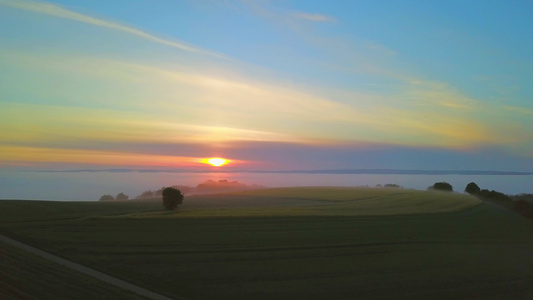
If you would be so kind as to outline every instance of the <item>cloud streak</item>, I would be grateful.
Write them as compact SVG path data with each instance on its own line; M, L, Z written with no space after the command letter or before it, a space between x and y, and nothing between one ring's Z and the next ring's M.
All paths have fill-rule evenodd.
M338 116L353 115L353 121L343 122L352 129L342 128L330 131L335 138L341 138L351 133L353 137L370 141L387 141L392 143L441 146L454 148L467 149L487 144L511 146L514 153L522 153L532 146L531 139L524 134L529 124L523 118L529 115L529 109L514 109L509 106L496 104L478 95L473 95L444 80L440 80L439 75L420 74L420 66L413 65L406 58L405 54L382 46L379 42L360 39L356 36L348 37L344 36L326 35L310 26L296 26L286 18L286 11L267 1L257 3L248 3L252 14L262 17L277 26L293 32L292 37L305 43L311 53L325 53L312 61L302 61L301 66L307 70L311 64L317 72L327 69L333 78L350 79L354 90L367 91L358 93L347 92L341 98L330 97L330 99L354 110L358 113L342 113ZM336 25L341 26L349 22L345 19L336 20ZM295 54L294 61L300 60L300 56ZM330 85L338 85L332 79ZM357 83L368 82L366 86ZM511 118L513 113L519 118ZM343 136L337 133L344 132Z
M296 87L287 87L280 83L241 78L228 72L223 77L185 67L165 67L107 59L80 57L62 57L62 67L57 66L53 55L30 56L19 53L17 57L4 55L9 62L15 61L17 66L26 65L34 74L41 72L48 76L50 70L62 75L64 105L27 105L8 103L2 105L3 140L45 142L83 138L88 141L159 142L167 139L176 142L209 143L222 143L230 141L268 141L309 144L350 141L385 142L397 144L432 145L466 148L489 142L501 143L507 141L489 130L485 123L472 117L477 102L473 99L462 97L445 85L419 81L407 86L404 92L393 96L359 92L346 92L341 96L334 94L322 95ZM102 89L94 96L90 90L80 95L79 84L83 84L88 76L94 85L109 86L109 90ZM80 108L87 102L105 106L109 109ZM57 102L61 100L54 89L51 95ZM40 90L36 98L46 96L46 91Z
M163 142L178 143L185 143L214 144L232 141L251 141L306 142L295 137L273 132L217 126L199 125L184 123L167 118L158 118L139 112L123 112L112 110L75 107L9 103L0 103L0 128L2 128L0 135L1 144L9 143L41 145L64 145L70 141L74 141L71 146L83 143L87 146L96 142L125 143L159 143Z
M201 49L197 47L188 45L183 42L179 42L161 38L136 28L129 26L81 14L64 8L60 6L44 2L40 2L23 0L0 0L0 5L3 5L27 11L80 22L110 29L133 35L146 40L178 49L184 51L207 55L219 58L226 58L224 55Z

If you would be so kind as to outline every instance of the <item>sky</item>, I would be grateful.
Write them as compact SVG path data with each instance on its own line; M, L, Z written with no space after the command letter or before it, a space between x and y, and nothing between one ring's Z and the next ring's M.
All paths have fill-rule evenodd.
M225 170L413 169L422 170L491 170L532 172L533 168L533 50L533 1L346 1L236 0L232 1L152 0L35 1L21 0L0 0L0 173L9 174L32 171L103 170L117 168L132 170L178 170L211 171L215 168L204 163L208 157L228 158Z

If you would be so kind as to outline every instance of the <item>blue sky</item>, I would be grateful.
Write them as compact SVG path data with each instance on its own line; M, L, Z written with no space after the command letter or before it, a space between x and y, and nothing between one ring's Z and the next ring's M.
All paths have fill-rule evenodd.
M533 86L528 82L533 76L533 25L529 13L533 7L532 1L143 1L52 1L0 0L0 167L5 171L60 169L148 168L210 170L202 161L209 157L223 157L231 160L224 168L246 170L380 168L532 171L533 167Z

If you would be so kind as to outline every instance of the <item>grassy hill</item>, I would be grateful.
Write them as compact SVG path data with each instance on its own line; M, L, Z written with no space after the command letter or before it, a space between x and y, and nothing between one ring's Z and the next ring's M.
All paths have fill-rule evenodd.
M276 189L209 196L188 197L176 213L163 211L159 202L95 203L20 201L0 201L0 232L19 240L170 296L180 296L191 299L510 299L525 299L533 294L532 222L511 212L463 195L392 189L299 188L295 189Z
M368 216L412 214L422 214L459 211L480 204L481 201L469 195L397 189L326 187L299 187L297 188L282 188L258 190L239 192L220 195L223 200L229 198L237 204L240 199L241 205L234 205L228 210L213 203L210 210L189 209L185 207L182 216L220 216L224 215L237 216L342 216ZM250 207L250 203L254 203L256 207Z

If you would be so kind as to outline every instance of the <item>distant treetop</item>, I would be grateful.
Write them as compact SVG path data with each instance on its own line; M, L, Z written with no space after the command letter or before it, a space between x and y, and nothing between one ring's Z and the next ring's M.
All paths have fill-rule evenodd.
M474 182L470 182L465 188L465 192L469 194L474 195L478 194L481 190L479 186L475 183Z
M117 194L117 196L115 198L116 201L125 201L129 200L129 196L121 192L122 193Z
M434 185L429 187L428 190L449 191L450 192L454 191L452 185L446 182L436 182L438 183L434 183Z

